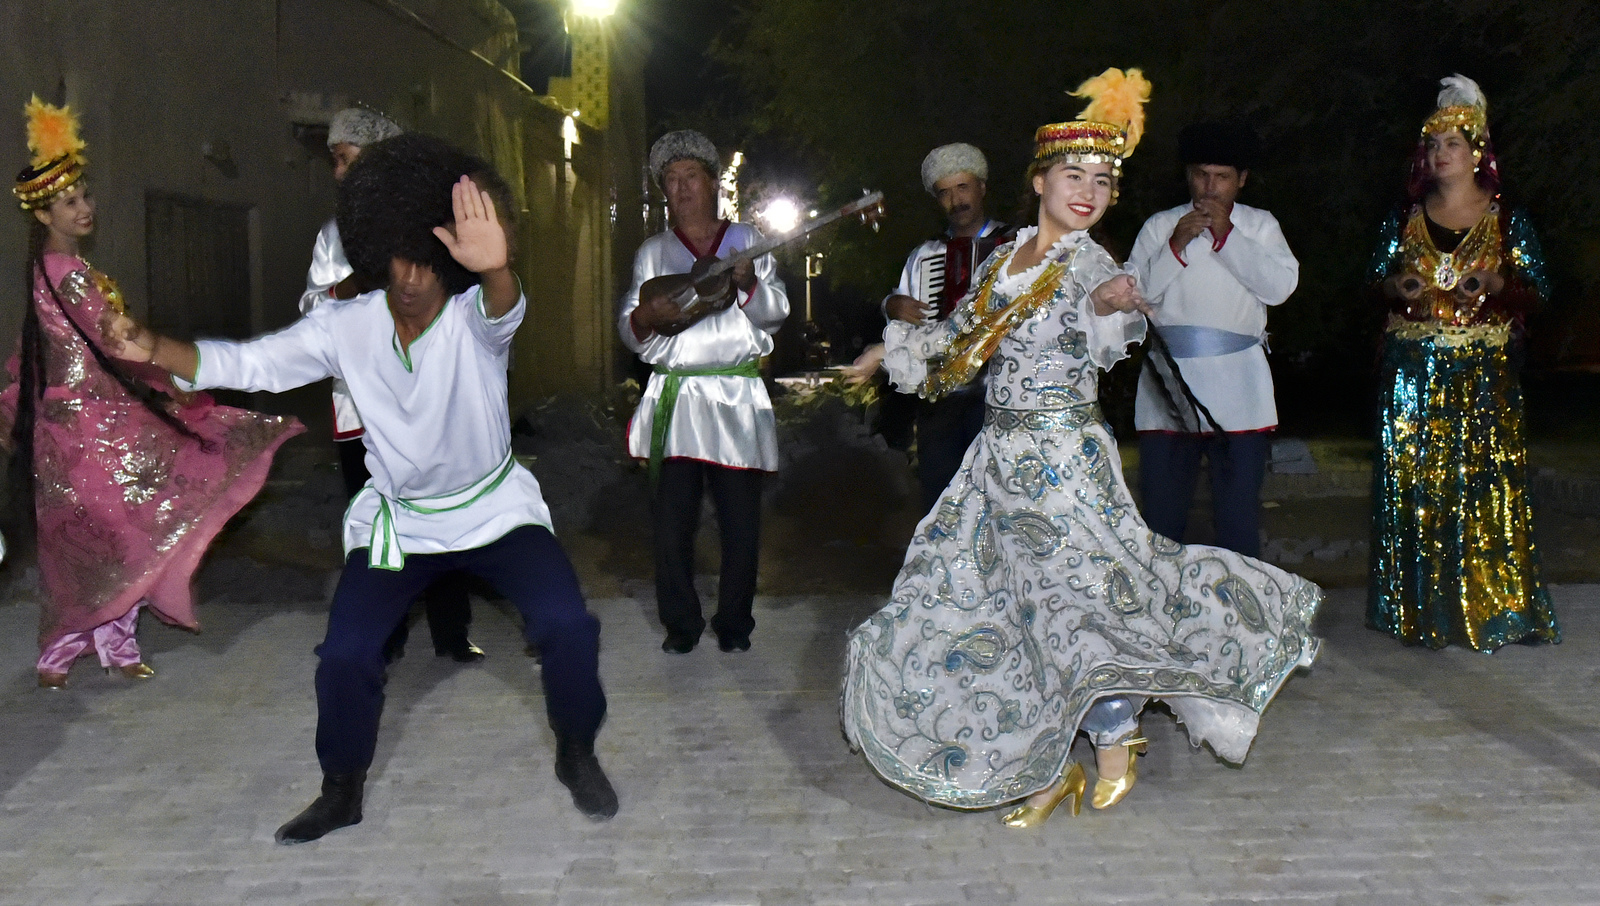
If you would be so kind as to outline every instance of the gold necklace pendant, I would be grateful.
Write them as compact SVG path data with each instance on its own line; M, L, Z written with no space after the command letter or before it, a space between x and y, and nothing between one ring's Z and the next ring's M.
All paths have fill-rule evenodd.
M1442 253L1439 262L1434 271L1433 278L1435 285L1444 290L1449 291L1454 289L1461 277L1455 268L1453 253Z
M1438 257L1438 267L1434 267L1434 285L1442 290L1453 290L1461 278L1461 274L1456 274L1456 256L1447 251Z

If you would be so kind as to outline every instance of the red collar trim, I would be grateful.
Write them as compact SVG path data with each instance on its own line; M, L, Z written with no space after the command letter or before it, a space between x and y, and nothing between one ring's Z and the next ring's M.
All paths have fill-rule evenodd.
M698 260L707 257L715 257L720 248L726 233L732 223L727 220L722 220L720 228L713 241L709 250L705 252L699 251L685 234L677 227L673 226L673 232L686 249Z

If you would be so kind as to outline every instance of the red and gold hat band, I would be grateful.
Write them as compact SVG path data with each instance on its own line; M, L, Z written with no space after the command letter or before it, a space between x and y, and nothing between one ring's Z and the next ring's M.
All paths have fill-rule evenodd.
M38 169L30 169L23 172L12 190L24 211L47 207L54 197L70 188L79 181L84 171L81 159L68 154Z

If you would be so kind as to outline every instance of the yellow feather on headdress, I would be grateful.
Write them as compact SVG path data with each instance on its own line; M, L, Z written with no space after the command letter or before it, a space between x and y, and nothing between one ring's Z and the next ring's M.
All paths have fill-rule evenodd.
M1144 121L1144 106L1151 94L1151 83L1144 78L1140 69L1134 68L1125 72L1116 68L1108 68L1101 75L1088 79L1068 95L1089 98L1091 102L1078 117L1079 120L1105 123L1123 127L1126 137L1121 156L1130 155L1142 137Z
M80 164L86 161L81 153L87 144L78 136L79 124L69 107L59 107L43 102L35 94L29 103L25 105L24 112L27 123L27 142L29 150L33 152L32 165L37 169L70 154Z

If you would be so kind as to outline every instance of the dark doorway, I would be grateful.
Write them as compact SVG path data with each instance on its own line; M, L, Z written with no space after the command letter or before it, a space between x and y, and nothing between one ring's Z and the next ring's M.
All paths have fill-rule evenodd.
M252 335L251 264L248 206L226 204L160 191L146 191L146 233L149 317L151 327L182 339L211 338L245 339Z

